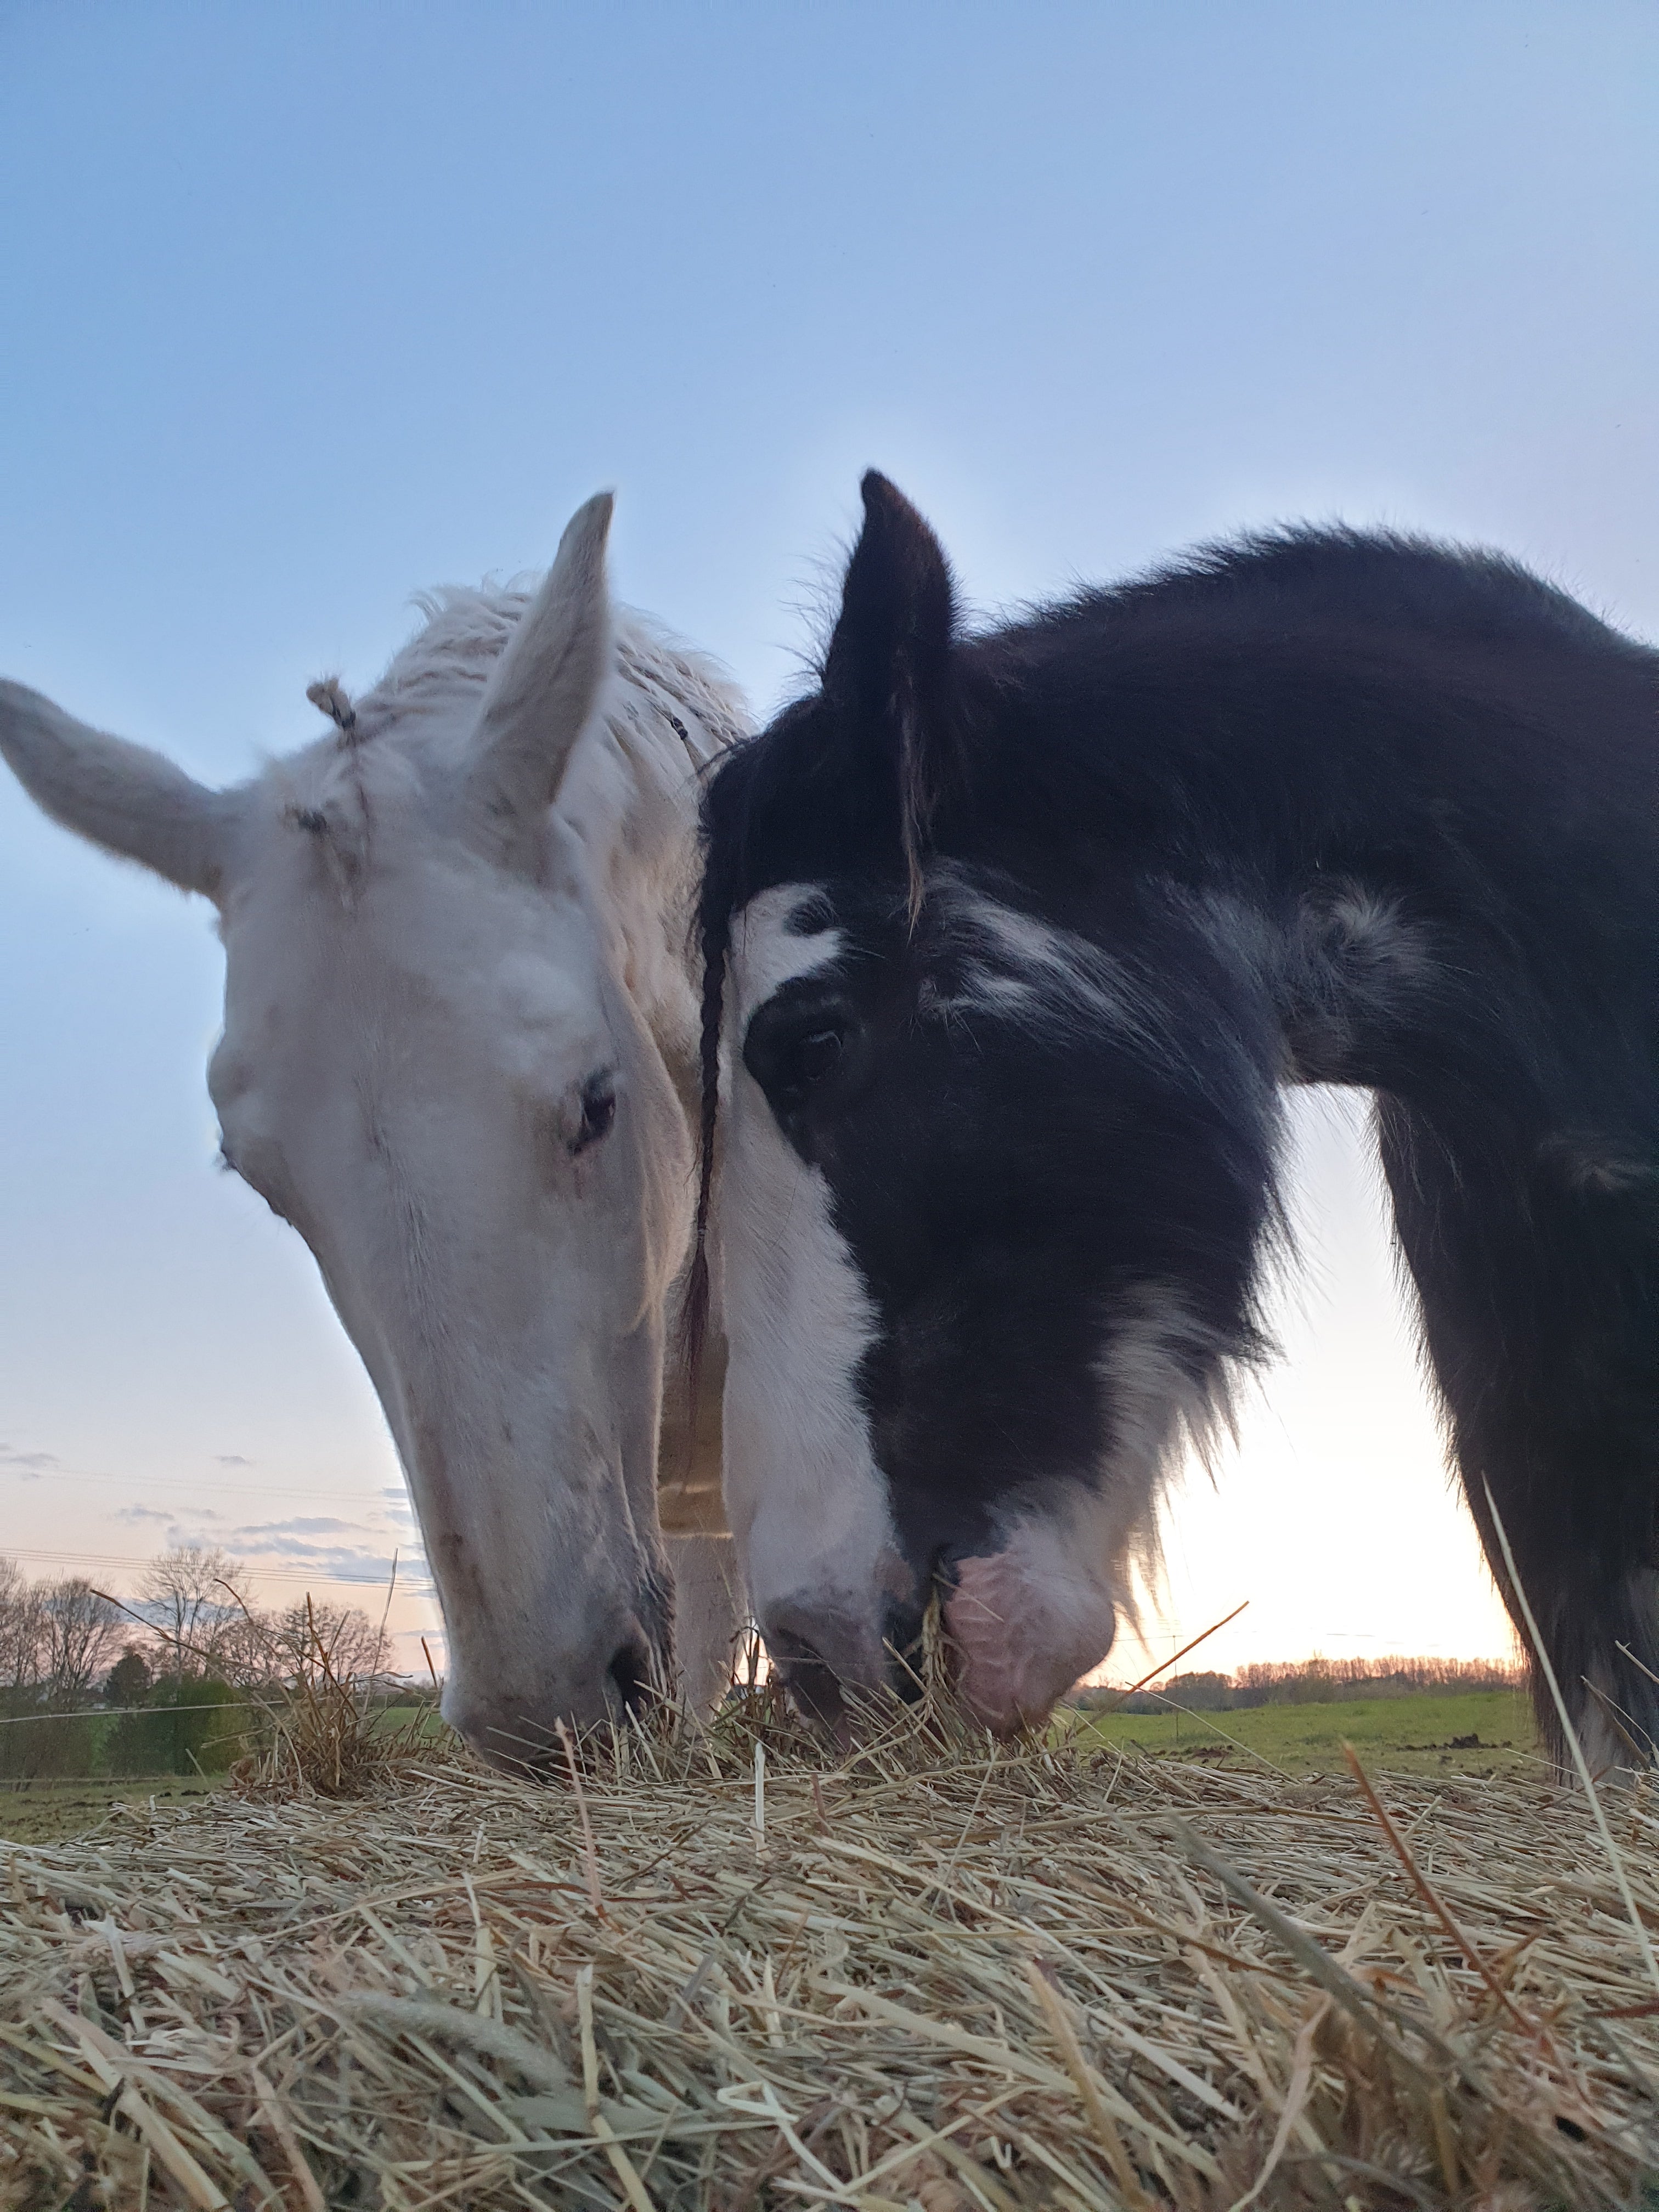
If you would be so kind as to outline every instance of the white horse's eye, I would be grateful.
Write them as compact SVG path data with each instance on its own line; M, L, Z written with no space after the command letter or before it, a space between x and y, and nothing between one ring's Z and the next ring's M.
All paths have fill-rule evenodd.
M581 1115L578 1133L569 1146L573 1156L577 1156L604 1138L613 1126L617 1105L614 1079L606 1074L592 1077L584 1087L581 1098Z

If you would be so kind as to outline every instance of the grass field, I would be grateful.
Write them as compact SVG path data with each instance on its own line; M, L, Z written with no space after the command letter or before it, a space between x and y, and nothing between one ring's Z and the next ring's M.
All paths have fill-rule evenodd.
M1519 1692L1498 1691L1256 1708L1213 1716L1188 1714L1073 1716L1073 1725L1094 1741L1146 1754L1259 1769L1261 1761L1293 1774L1342 1771L1342 1741L1351 1741L1370 1770L1431 1776L1455 1773L1487 1776L1528 1768L1537 1759L1530 1710ZM85 1832L96 1826L117 1802L182 1804L223 1784L222 1779L169 1778L70 1779L0 1790L0 1839L36 1844ZM414 1718L416 1711L395 1709L386 1717L388 1725Z
M0 1788L0 1839L36 1844L82 1833L95 1826L117 1802L144 1803L153 1799L158 1806L178 1806L204 1796L222 1784L222 1778L64 1778Z
M1528 1767L1539 1758L1530 1706L1522 1692L1500 1690L1444 1695L1428 1694L1322 1704L1270 1705L1213 1715L1189 1714L1077 1716L1074 1725L1098 1741L1148 1753L1248 1766L1263 1760L1290 1773L1343 1771L1342 1743L1350 1741L1368 1768L1425 1775L1463 1772L1488 1776Z
M180 1805L228 1786L225 1775L110 1776L57 1778L16 1785L0 1784L0 1841L44 1843L89 1832L118 1803ZM376 1725L390 1729L407 1729L437 1739L447 1731L431 1706L392 1706L375 1717Z

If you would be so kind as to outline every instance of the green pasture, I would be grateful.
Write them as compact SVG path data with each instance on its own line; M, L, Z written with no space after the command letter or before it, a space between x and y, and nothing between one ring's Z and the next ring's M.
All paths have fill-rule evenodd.
M109 1778L40 1779L16 1787L0 1786L0 1840L39 1844L83 1834L96 1826L120 1802L175 1809L222 1786L222 1778L167 1776L149 1778Z
M109 1771L108 1753L118 1722L96 1713L85 1723L85 1742L77 1746L92 1757L99 1771L39 1774L23 1782L0 1778L0 1842L41 1843L86 1832L105 1818L117 1803L175 1808L228 1785L225 1774L210 1763L220 1748L215 1737L205 1736L201 1747L210 1753L208 1771ZM375 1729L406 1730L414 1737L437 1741L449 1732L434 1706L412 1705L390 1706L372 1716ZM172 1708L160 1708L138 1717L151 1726L162 1751L171 1751ZM234 1753L247 1747L240 1729L228 1745ZM217 1717L204 1713L199 1718L210 1723Z
M1345 1772L1342 1743L1351 1741L1369 1770L1432 1775L1462 1772L1487 1776L1535 1765L1539 1757L1530 1705L1520 1691L1496 1690L1442 1695L1431 1693L1305 1705L1272 1705L1219 1713L1066 1714L1062 1719L1078 1736L1156 1757L1198 1759L1243 1770L1266 1762L1289 1773Z
M417 1736L435 1740L448 1735L449 1729L434 1705L389 1705L375 1717L376 1726L392 1729L409 1729Z
M1055 1726L1079 1738L1147 1755L1259 1771L1262 1761L1291 1774L1344 1771L1341 1745L1349 1740L1371 1771L1485 1777L1539 1767L1530 1709L1519 1692L1495 1691L1346 1700L1323 1705L1270 1705L1212 1715L1167 1712L1153 1715L1063 1713ZM35 1844L83 1832L96 1826L118 1802L177 1808L224 1784L218 1777L60 1778L0 1790L0 1839ZM436 1739L445 1729L434 1710L413 1706L388 1708L378 1724L392 1728L416 1721Z

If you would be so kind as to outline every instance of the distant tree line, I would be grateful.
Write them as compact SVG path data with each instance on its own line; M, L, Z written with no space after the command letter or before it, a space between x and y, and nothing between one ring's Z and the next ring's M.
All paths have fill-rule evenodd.
M1088 1711L1115 1710L1150 1714L1178 1706L1190 1711L1220 1711L1268 1705L1320 1704L1430 1693L1449 1694L1520 1687L1523 1678L1520 1668L1488 1661L1392 1656L1380 1659L1330 1659L1319 1656L1298 1662L1256 1662L1231 1674L1195 1671L1169 1676L1128 1695L1107 1685L1077 1692L1073 1702Z
M387 1671L386 1638L359 1609L320 1606L308 1597L283 1609L256 1607L246 1567L218 1549L185 1546L166 1552L149 1563L131 1600L118 1601L82 1577L33 1581L0 1556L0 1784L60 1775L222 1772L249 1748L269 1711L322 1664L373 1702L416 1695Z

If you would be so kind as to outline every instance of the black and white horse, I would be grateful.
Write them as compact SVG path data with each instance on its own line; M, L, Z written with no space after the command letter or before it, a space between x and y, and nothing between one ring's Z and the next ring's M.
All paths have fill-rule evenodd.
M957 631L948 565L926 523L876 474L819 686L719 766L706 796L704 1133L723 1116L716 1197L725 1255L727 1495L767 1641L809 1704L890 1676L937 1581L971 1706L998 1729L1034 1718L1106 1651L1175 1447L1224 1413L1229 1373L1262 1351L1256 1295L1277 1227L1283 1089L1297 1082L1359 1085L1374 1094L1376 1135L1457 1468L1499 1585L1519 1618L1498 1525L1591 1755L1628 1763L1659 1730L1659 658L1502 556L1339 530L1258 536L973 635Z

